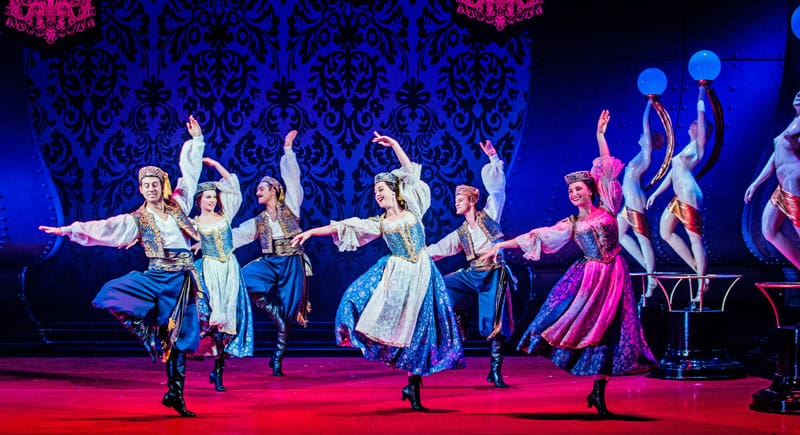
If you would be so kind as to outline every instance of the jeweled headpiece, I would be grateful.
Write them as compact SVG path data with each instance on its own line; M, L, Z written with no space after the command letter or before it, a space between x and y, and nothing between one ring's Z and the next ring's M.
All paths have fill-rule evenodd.
M480 195L480 191L476 188L472 186L468 185L458 185L455 190L455 196L463 195L467 197L471 202L476 203L478 200Z
M283 187L279 181L272 177L268 176L263 176L259 183L265 183L273 187L277 191L278 195L278 199L281 203L285 200Z
M146 166L139 169L138 174L138 180L141 184L142 179L146 177L153 177L157 178L161 181L162 185L162 197L166 199L170 198L172 194L172 191L168 176L168 174L160 168L156 166Z
M209 182L203 182L198 184L197 191L198 194L209 190L218 190L217 185L217 183L212 181L207 181Z
M594 179L593 178L590 172L585 170L583 171L578 171L567 174L564 178L567 185L571 184L575 182L586 182Z
M382 172L375 175L374 180L374 185L381 181L393 185L393 188L396 188L399 182L398 177L393 174L389 172Z

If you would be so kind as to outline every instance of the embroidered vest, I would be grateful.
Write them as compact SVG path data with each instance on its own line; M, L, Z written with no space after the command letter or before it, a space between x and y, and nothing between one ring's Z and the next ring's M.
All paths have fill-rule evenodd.
M256 236L260 242L263 254L270 254L274 253L272 232L269 223L269 217L265 209L256 218ZM284 234L284 237L289 238L294 236L302 231L299 224L299 220L285 204L279 203L277 206L277 220Z
M486 215L483 211L476 212L476 223L478 227L486 236L490 242L494 242L503 237L502 229L499 224ZM457 230L461 245L468 261L478 258L474 248L473 242L469 233L469 228L466 219L463 224Z
M146 203L131 214L138 226L140 235L140 241L148 258L165 258L164 247L164 243L159 229L153 221L151 213L146 210ZM181 231L188 237L196 240L200 240L200 236L188 218L178 206L172 205L165 203L165 212L176 220Z

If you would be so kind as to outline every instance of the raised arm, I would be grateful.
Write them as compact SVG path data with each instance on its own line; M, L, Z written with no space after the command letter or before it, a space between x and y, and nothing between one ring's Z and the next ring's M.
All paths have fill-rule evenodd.
M758 187L775 172L775 166L774 161L775 157L775 153L773 152L765 165L759 174L756 178L747 189L745 195L744 202L748 204Z
M237 214L242 202L242 196L240 187L238 177L232 174L219 162L209 157L204 157L203 163L215 169L220 175L221 179L217 184L217 188L220 192L219 201L222 207L222 214L228 217L229 221Z
M397 140L388 136L381 135L375 130L374 137L371 142L378 143L385 147L391 147L395 153L401 166L402 167L407 168L411 166L411 161Z
M600 157L609 157L610 155L609 148L605 136L606 131L608 123L610 119L610 112L607 110L603 110L600 115L597 125L597 131L596 133Z
M502 160L500 160L494 147L490 141L488 140L484 143L480 143L481 148L488 157L490 161L482 168L481 175L484 186L488 194L484 211L487 215L497 222L500 222L505 201L505 182L504 165Z
M702 160L704 154L707 137L705 114L705 105L704 100L705 90L705 86L701 85L698 92L697 111L697 135L696 139L697 149L697 161Z
M189 213L193 204L193 198L196 191L203 164L202 159L205 145L201 127L194 117L190 116L186 125L192 139L184 142L180 154L179 165L181 172L181 176L178 181L172 197L175 200L185 213Z
M281 176L284 182L286 191L285 194L285 203L295 215L299 217L303 200L303 191L301 181L300 169L293 147L293 142L297 134L297 130L291 130L285 137L283 150L284 154L280 161L280 166Z

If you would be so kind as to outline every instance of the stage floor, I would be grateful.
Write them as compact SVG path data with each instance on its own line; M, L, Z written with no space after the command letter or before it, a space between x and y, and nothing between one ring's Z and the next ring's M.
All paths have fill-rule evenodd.
M159 403L166 389L163 363L151 364L147 358L0 358L0 433L118 434L191 433L249 434L254 433L328 434L347 433L485 433L500 434L533 433L763 433L800 433L800 416L761 413L748 410L752 394L770 384L769 380L754 377L722 381L670 381L649 378L643 375L612 378L607 391L608 408L618 415L605 421L586 405L586 396L592 388L592 378L571 376L554 367L547 359L522 356L507 357L502 371L510 389L497 389L487 383L488 357L468 357L466 369L440 373L423 379L422 402L431 412L414 412L401 398L401 387L406 384L406 374L358 357L289 357L284 360L285 378L272 377L267 358L229 359L225 374L226 392L216 392L207 380L214 361L188 361L186 392L187 408L199 414L197 418L183 418Z

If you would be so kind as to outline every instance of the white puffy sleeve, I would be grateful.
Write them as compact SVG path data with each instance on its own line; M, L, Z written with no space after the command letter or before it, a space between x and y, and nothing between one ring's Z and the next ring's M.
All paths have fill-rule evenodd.
M488 195L485 206L483 210L491 219L500 224L500 222L506 197L505 192L505 185L504 164L495 153L490 159L490 162L483 166L481 173L483 183Z
M542 253L553 253L558 251L571 240L574 226L570 219L566 218L553 225L554 226L537 228L519 236L515 239L524 253L524 258L535 261L540 259Z
M280 170L282 179L285 185L285 203L296 217L300 217L300 212L303 199L303 191L300 176L300 170L293 147L284 147L284 154L280 161Z
M202 161L205 145L203 136L199 136L185 142L181 150L179 161L179 165L181 172L181 176L178 181L172 195L172 199L180 206L184 213L189 214L192 208L194 197L203 166Z
M255 240L257 231L256 228L256 218L252 218L232 229L232 241L234 249L249 244Z
M138 237L139 231L135 219L129 214L122 214L105 219L82 222L77 221L64 228L64 233L69 237L71 241L79 244L83 246L96 246L119 247L128 245Z
M220 202L222 206L223 214L227 219L230 222L238 212L242 202L242 194L238 178L236 174L231 174L229 178L223 178L219 181L216 184L220 192Z
M453 231L437 242L427 247L427 252L435 261L441 258L451 256L457 254L463 250L457 231Z
M332 235L334 243L336 244L340 251L353 251L362 246L380 237L381 233L380 222L378 218L363 219L361 218L354 217L339 221L331 221L330 224L334 230Z
M406 208L414 213L421 218L430 206L431 201L430 188L426 183L421 180L421 165L416 163L412 163L407 167L402 167L391 172L401 181L400 186L400 193L406 203Z

